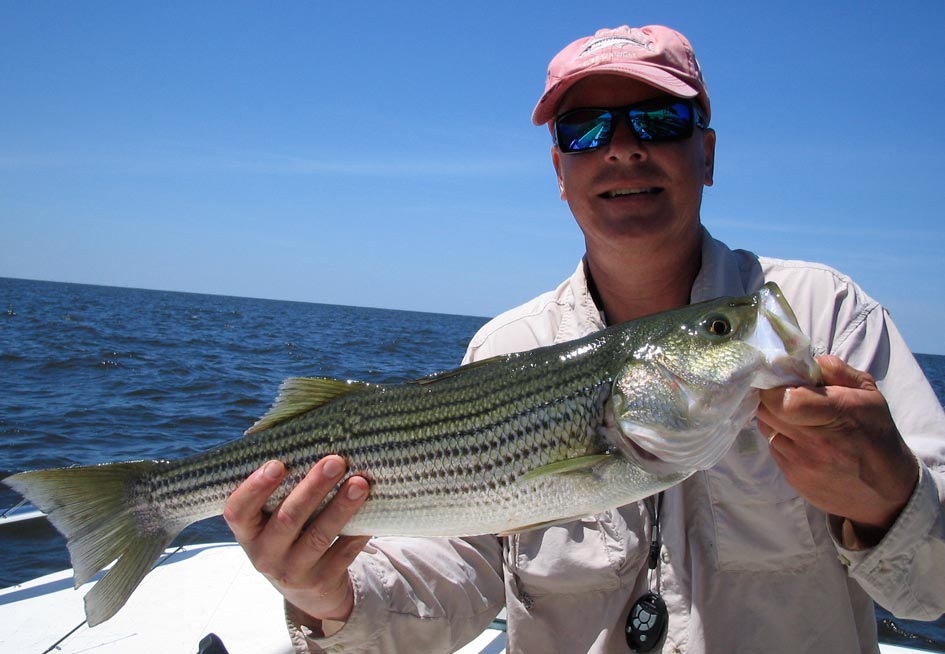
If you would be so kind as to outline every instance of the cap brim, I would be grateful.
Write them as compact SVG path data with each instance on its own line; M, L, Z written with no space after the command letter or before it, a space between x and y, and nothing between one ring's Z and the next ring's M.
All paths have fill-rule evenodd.
M591 69L577 72L562 79L544 93L533 111L532 120L533 124L540 125L547 123L555 117L559 104L568 90L580 80L594 75L611 74L621 75L644 83L678 97L693 98L699 95L698 89L659 67L643 64L619 63L621 64L607 64L596 66Z

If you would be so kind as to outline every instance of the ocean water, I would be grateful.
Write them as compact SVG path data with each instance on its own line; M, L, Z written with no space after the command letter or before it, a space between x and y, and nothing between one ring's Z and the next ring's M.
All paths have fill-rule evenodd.
M380 382L399 382L457 366L469 340L486 318L9 279L0 277L0 478L19 470L119 460L184 457L237 437L266 411L282 379L292 376L324 376ZM0 528L0 588L70 566L64 540L44 519ZM945 620L934 623L899 622L881 610L877 612L883 639L945 652ZM187 528L177 540L179 544L233 539L222 519L212 519ZM945 356L917 355L941 401L945 404ZM0 512L17 503L19 496L0 484Z

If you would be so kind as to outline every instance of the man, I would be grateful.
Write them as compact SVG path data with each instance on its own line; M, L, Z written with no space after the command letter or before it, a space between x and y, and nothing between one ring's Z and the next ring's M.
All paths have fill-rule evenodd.
M560 188L585 236L586 255L573 275L554 290L489 322L471 341L466 361L573 339L611 324L722 295L743 295L776 280L795 310L824 370L825 388L779 388L763 392L757 424L744 429L725 458L711 470L700 472L654 501L616 508L601 515L504 538L489 536L461 539L334 538L367 497L367 481L353 476L310 527L301 526L345 472L342 458L324 458L270 518L260 510L285 473L276 461L251 476L231 497L224 515L254 563L285 596L292 634L299 651L448 652L480 633L503 605L508 609L509 652L629 652L625 628L636 601L649 596L665 604L669 622L655 652L877 652L873 599L903 618L934 619L945 609L945 414L886 312L844 276L822 265L757 257L716 242L699 222L702 189L713 182L716 133L708 127L711 109L703 77L687 39L666 27L605 29L569 45L551 61L545 90L532 119L553 129L552 159ZM635 640L639 652L654 643Z

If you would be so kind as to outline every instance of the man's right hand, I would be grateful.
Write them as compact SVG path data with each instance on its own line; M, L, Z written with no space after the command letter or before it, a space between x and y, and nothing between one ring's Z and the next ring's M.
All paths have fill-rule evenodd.
M339 536L341 530L366 500L369 489L367 480L357 475L348 479L325 509L306 527L305 523L344 476L346 467L343 457L332 455L320 459L271 515L262 509L285 476L285 466L279 461L269 461L244 481L227 500L223 516L257 570L269 579L290 604L317 621L326 620L346 621L352 610L355 598L347 569L369 540L367 536Z

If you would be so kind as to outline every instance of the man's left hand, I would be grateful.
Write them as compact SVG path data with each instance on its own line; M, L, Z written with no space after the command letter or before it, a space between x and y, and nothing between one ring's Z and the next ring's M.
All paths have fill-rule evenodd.
M817 357L823 371L824 387L784 387L760 391L761 403L758 410L759 428L769 438L777 432L770 445L772 455L792 487L813 505L828 513L850 520L861 539L875 544L887 532L913 493L918 477L918 463L899 433L883 397L870 374L853 368L836 356Z

